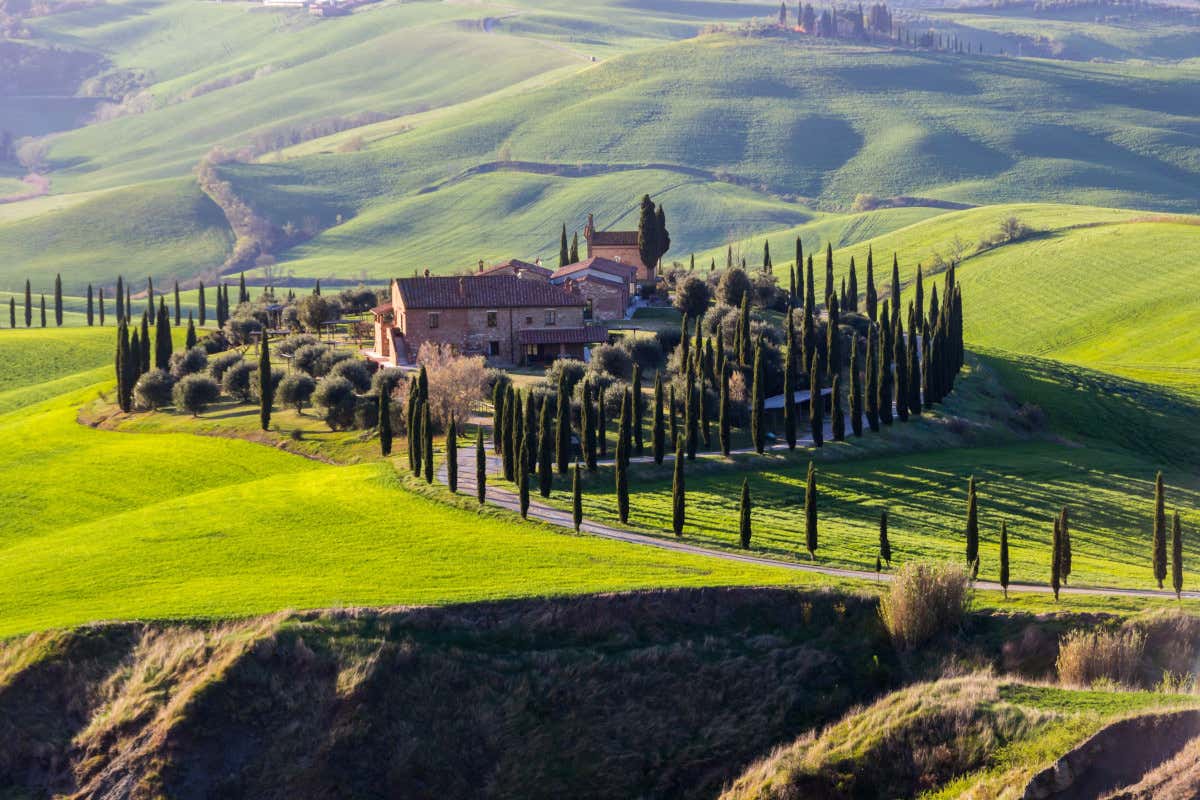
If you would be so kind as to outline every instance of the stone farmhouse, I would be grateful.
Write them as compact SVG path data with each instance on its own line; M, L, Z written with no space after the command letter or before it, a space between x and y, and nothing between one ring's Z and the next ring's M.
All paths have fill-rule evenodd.
M643 263L638 244L638 231L598 231L595 227L594 216L589 214L584 230L588 259L598 257L634 267L636 272L635 281L640 285L652 285L657 281L656 265L647 265Z
M556 285L535 271L523 271L520 275L502 270L466 276L395 278L391 283L391 302L374 308L374 347L366 356L379 363L392 366L413 363L422 344L428 341L452 346L458 353L484 356L492 363L510 365L544 363L560 357L585 358L588 346L608 341L606 327L585 324L584 314L590 304L574 286Z

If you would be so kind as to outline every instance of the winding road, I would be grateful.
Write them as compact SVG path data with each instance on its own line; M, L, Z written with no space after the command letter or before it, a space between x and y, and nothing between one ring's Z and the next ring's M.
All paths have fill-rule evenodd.
M632 544L760 566L814 573L849 579L891 581L894 573L869 571L784 561L737 551L717 549L690 543L686 540L640 533L584 518L580 532ZM1087 596L1173 598L1174 592L1162 590L1143 590L1116 588L1063 586L1060 594ZM571 512L542 502L535 489L531 488L528 516L533 519L573 531ZM458 492L471 497L476 496L475 450L472 445L458 449ZM486 492L487 503L519 514L519 498L512 485L499 477L488 481ZM1008 593L1048 594L1053 590L1047 585L1009 583ZM501 470L500 458L491 450L490 441L487 456L489 477ZM977 589L1000 592L1004 589L996 582L978 581L974 584ZM447 469L444 462L436 472L438 482L447 484ZM631 457L630 463L651 463L652 456ZM811 436L798 436L798 447L812 444ZM1200 592L1183 592L1183 598L1200 599ZM736 454L753 453L752 447L732 450ZM786 443L778 443L767 449L778 450L787 449ZM613 459L598 460L599 465L613 465ZM664 456L664 463L675 460L673 453ZM826 438L831 439L827 424Z

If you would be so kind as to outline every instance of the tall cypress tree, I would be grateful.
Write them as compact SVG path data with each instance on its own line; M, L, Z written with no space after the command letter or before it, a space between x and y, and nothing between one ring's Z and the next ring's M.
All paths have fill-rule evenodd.
M668 385L668 402L667 406L668 424L668 441L674 443L678 437L679 433L677 421L677 403L674 383Z
M577 263L580 261L579 252L578 231L573 232L569 255L570 263Z
M118 323L124 320L129 321L129 316L126 312L124 304L125 300L125 294L123 282L123 277L119 275L117 281L115 303L115 310L116 318Z
M877 311L878 299L873 268L873 251L869 248L867 260L866 280L867 282L865 300L867 315L873 323L877 321Z
M93 288L91 284L88 283L86 295L86 323L88 327L92 327L94 323L94 307Z
M892 424L893 414L893 400L892 396L893 374L891 363L893 350L892 337L892 325L889 302L885 300L880 307L880 321L878 329L879 339L876 353L879 373L877 378L876 387L878 395L877 404L880 421L887 425Z
M859 301L859 295L858 282L855 259L851 255L849 271L848 298L848 304L843 303L842 310L848 311L852 313L857 312Z
M749 363L750 353L750 325L749 292L743 295L739 316L739 354L738 352L739 363L745 365Z
M744 478L740 496L739 511L739 530L740 544L742 549L749 549L751 541L752 532L751 525L751 497L748 482L748 478Z
M810 318L815 314L815 282L813 258L811 252L807 258L807 264L805 305L806 313Z
M663 386L660 373L656 371L653 400L652 445L653 456L655 464L661 465L664 459L665 435L665 423L663 406L664 400Z
M477 425L477 433L475 450L476 482L476 495L478 503L482 505L486 500L486 487L487 467L486 454L484 445L482 427Z
M537 469L540 493L544 497L549 497L552 488L553 478L552 470L555 442L549 402L543 402L540 413L539 426L540 433L539 438Z
M614 467L619 520L623 525L628 522L629 507L627 465L626 459L623 450L627 438L627 426L631 413L628 408L630 402L628 392L623 392L618 433L617 450Z
M827 242L825 262L825 292L824 296L826 307L828 308L830 300L835 294L836 289L834 284L833 265L832 247L831 242Z
M863 431L863 402L861 378L859 373L858 356L858 336L854 334L851 341L850 366L850 413L851 429L854 435L860 437Z
M832 380L840 371L842 361L839 306L839 302L835 296L831 296L829 301L828 316L826 331L826 363L828 379Z
M56 325L61 327L63 322L63 297L61 275L57 273L55 277L53 302L54 304L54 313Z
M924 311L924 291L921 265L919 263L916 270L915 287L915 315L918 320L922 318Z
M803 248L801 238L797 237L796 241L795 276L795 283L792 294L792 302L793 306L798 307L805 304L804 293L804 265Z
M198 316L199 324L202 328L206 324L207 318L207 309L204 283L201 281L198 286L198 296L197 300L198 306Z
M263 329L260 347L259 374L260 398L260 421L262 430L269 430L274 394L274 386L272 378L269 337L268 331ZM160 321L165 323L167 319L165 304L160 310ZM388 443L387 448L389 452L391 447L390 434L390 419L388 425ZM382 403L379 409L381 413L387 409ZM380 395L388 394L381 386ZM170 339L170 333L168 329L167 334L168 346ZM383 422L382 416L380 422L381 426Z
M686 502L684 476L684 446L682 441L676 441L676 455L673 467L672 504L672 528L676 537L682 536L685 517L685 506Z
M975 480L973 476L969 478L968 488L966 534L966 560L968 565L974 565L979 559L979 543L976 486Z
M131 291L131 284L127 284L125 288L125 299L124 304L125 312L130 321L133 322L132 313L133 309Z
M908 366L907 345L903 328L897 319L897 325L892 338L893 340L895 372L895 402L898 419L903 422L908 421L909 411Z
M783 414L785 433L785 437L789 450L795 450L797 440L794 402L795 386L795 341L792 315L792 311L789 307L785 317L785 345L783 353Z
M161 300L157 314L155 330L155 368L161 370L168 370L170 358L173 350L173 344L168 313L165 304L165 300ZM264 330L264 342L266 335Z
M523 440L521 444L521 449L517 456L517 481L518 485L520 514L523 519L527 518L530 503L528 462L529 456L527 442Z
M176 280L174 286L174 325L177 327L181 325L181 304L179 284Z
M719 411L718 434L720 449L723 455L729 457L731 450L731 427L730 412L729 379L728 371L723 368L721 374L721 382L719 404Z
M16 306L15 297L10 297L10 327L14 329L17 327L16 316Z
M518 391L514 393L514 401L509 405L511 418L508 430L509 438L508 444L513 464L513 480L515 481L519 475L520 460L523 454L522 449L524 442L524 426L526 399L522 393Z
M1006 521L1002 521L1000 539L1000 562L999 581L1002 587L1005 599L1008 597L1009 576L1009 550L1007 528Z
M592 395L590 382L586 378L583 382L581 401L581 440L584 446L584 458L587 469L591 472L595 472L597 468L597 446L595 417L595 407Z
M1053 523L1051 578L1051 586L1056 602L1059 598L1061 582L1061 540L1059 520L1055 515Z
M810 556L810 560L814 560L816 551L818 547L817 506L816 474L814 464L810 461L807 475L805 497L805 534L806 548Z
M809 410L810 414L810 433L815 447L823 447L824 409L824 403L821 391L821 384L818 360L819 356L814 354L809 372L810 384Z
M238 305L249 302L249 294L246 283L244 272L241 272L239 281Z
M507 396L506 386L501 382L497 381L493 389L493 452L500 452L502 444L502 431L505 419L504 406Z
M866 390L865 401L867 422L871 431L878 432L880 428L878 381L879 374L877 360L878 342L878 335L877 326L871 325L868 331L866 346L866 357L865 376Z
M580 466L577 460L574 466L572 482L572 513L573 527L576 533L580 532L583 519L582 502L582 486L580 470Z
M539 432L540 434L538 407L535 397L531 393L524 404L524 419L521 430L523 443L525 441L528 460L526 465L531 475L535 474L539 457ZM581 445L584 437L580 437Z
M500 434L501 434L500 452L502 467L502 473L504 480L511 482L515 480L515 461L513 449L513 435L514 431L513 418L516 395L515 391L511 385L507 389L504 404L504 413L501 422Z
M891 308L897 311L900 307L900 301L901 285L899 276L898 261L897 255L894 251L893 258L893 263L891 281Z
M1071 555L1071 544L1068 513L1068 508L1064 506L1060 514L1060 524L1061 546L1062 551L1060 559L1060 573L1062 582L1064 585L1068 584L1071 571L1072 556Z
M152 277L147 277L147 303L146 312L149 316L154 317L156 313L155 301L155 294L153 284Z
M424 464L424 473L426 482L431 484L434 480L433 453L433 428L430 413L430 405L427 400L422 402L422 422L421 426L423 438L422 447L422 453Z
M632 381L633 403L633 440L637 455L641 456L644 452L643 429L645 410L642 382L641 367L636 362L633 366ZM699 321L696 322L697 334L700 329Z
M684 430L685 449L689 460L694 460L696 454L698 430L697 413L697 404L695 384L695 376L696 366L694 359L689 362L688 370L685 375Z
M188 320L188 325L185 336L185 350L189 350L196 346L198 341L197 334L191 311L189 311Z
M1181 522L1179 513L1176 509L1173 515L1172 540L1172 579L1173 587L1178 599L1180 599L1183 585L1183 558Z
M1165 494L1162 474L1161 471L1156 474L1155 485L1153 539L1153 573L1159 589L1162 589L1167 573L1166 517L1165 512Z
M604 388L598 388L597 393L597 422L596 424L599 458L607 458L607 428L606 415L605 392Z
M451 493L457 493L458 483L458 443L457 422L453 414L450 419L446 435L446 445L447 484Z
M45 295L41 293L40 298L40 327L45 328L47 327L47 309Z
M881 511L879 531L879 557L886 561L890 569L892 553L888 533L888 514L886 509Z
M131 391L142 373L141 366L141 345L136 327L130 336L130 342L127 362L128 370L127 384Z
M378 421L381 455L387 458L391 454L393 439L390 410L390 394L385 387L381 387L378 399Z
M566 475L570 461L570 451L571 411L570 398L566 388L565 373L561 373L558 385L556 411L556 467L559 475Z
M406 405L406 430L409 467L415 476L419 477L421 468L420 447L420 399L417 381L413 378L409 383L409 392ZM498 432L493 435L499 436Z
M24 316L26 328L30 328L32 324L32 307L31 284L27 278L25 285L24 300Z
M105 310L104 291L103 287L99 287L97 300L98 307L99 323L102 328L105 324Z
M563 224L561 232L559 262L559 268L564 267L570 263L569 249L565 224Z
M115 369L117 381L117 398L120 409L127 413L130 409L130 386L128 382L129 372L129 337L128 328L123 320L118 323L117 342L115 361Z
M907 374L906 383L908 391L908 408L910 415L919 416L922 412L920 353L920 347L916 331L917 321L920 317L915 314L914 308L910 305L908 340L907 351Z
M843 407L842 394L840 386L840 375L835 375L832 384L832 436L834 441L843 441L845 438L845 420Z
M751 423L752 435L755 451L760 454L764 452L765 446L766 421L765 416L765 377L761 336L756 343L754 360L752 392L752 410Z

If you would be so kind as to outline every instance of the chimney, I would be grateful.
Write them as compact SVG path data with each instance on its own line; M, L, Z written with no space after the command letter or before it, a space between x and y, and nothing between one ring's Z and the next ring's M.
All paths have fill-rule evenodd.
M423 273L425 278L429 278L430 276L430 270L427 268L425 268Z
M594 223L594 215L589 212L584 232L584 236L586 241L590 242L591 239L595 230Z
M481 258L478 263L478 272L482 273L484 270L484 262Z
M542 261L540 257L535 260L535 266L540 267L542 266Z
M458 283L458 287L460 296L465 296L465 278L460 277Z

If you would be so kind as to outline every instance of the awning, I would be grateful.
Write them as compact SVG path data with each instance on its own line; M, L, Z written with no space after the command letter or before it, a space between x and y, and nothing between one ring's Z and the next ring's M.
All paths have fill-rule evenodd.
M595 326L589 327L524 329L518 332L518 342L523 345L604 343L609 339L605 327Z

